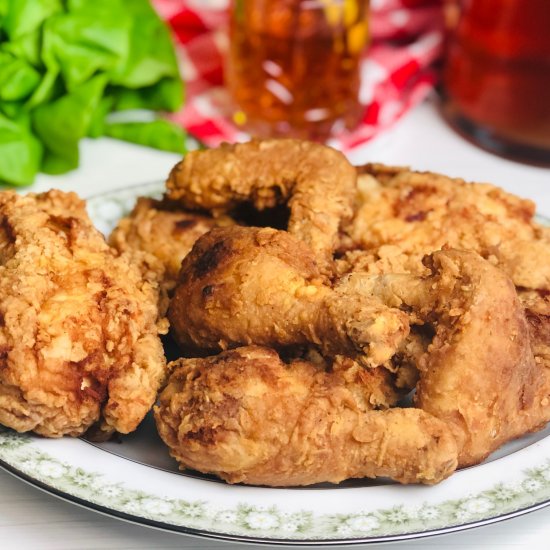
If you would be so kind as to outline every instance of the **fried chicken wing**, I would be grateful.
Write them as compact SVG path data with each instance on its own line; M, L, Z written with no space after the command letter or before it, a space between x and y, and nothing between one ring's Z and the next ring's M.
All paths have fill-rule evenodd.
M387 308L377 299L348 292L343 284L332 288L324 283L314 255L306 245L285 231L234 226L214 229L199 239L191 252L183 261L179 282L170 305L168 315L175 338L181 346L217 350L249 343L277 347L301 344L316 344L326 355L347 354L370 366L380 365L389 360L408 333L407 316L400 311Z
M275 486L308 485L325 481L336 483L348 478L387 476L403 483L436 483L452 473L457 465L456 443L445 423L418 409L371 410L350 388L350 382L341 377L338 371L329 374L310 362L300 360L285 365L272 349L251 346L237 349L204 359L183 359L176 362L175 369L154 411L159 433L181 466L215 474L231 483L239 482ZM370 376L376 377L378 369L369 369Z
M0 193L0 423L21 432L31 430L46 436L79 435L95 424L97 434L107 435L115 431L127 433L135 429L151 407L166 373L165 360L158 332L166 329L158 319L157 302L159 292L153 282L143 279L138 269L123 257L117 257L91 223L85 212L85 204L75 194L52 191L44 194L23 196L10 192Z
M519 198L491 185L466 182L441 175L379 165L367 165L359 168L359 207L352 221L346 228L349 239L347 243L348 253L340 263L339 272L363 270L372 273L408 272L413 273L425 273L421 261L424 256L447 245L454 248L474 251L506 271L516 286L531 288L550 288L550 239L547 231L533 221L535 206L531 201Z
M206 209L215 213L228 212L240 203L252 202L260 211L287 201L290 209L288 230L312 249L323 272L332 272L332 253L338 243L338 234L341 224L351 217L356 187L356 171L341 153L329 147L309 142L290 139L270 139L232 145L225 144L216 149L188 153L182 161L174 167L167 182L168 198L181 202L184 207Z
M476 464L505 442L542 427L550 418L550 406L545 373L534 357L530 343L529 326L512 282L504 272L473 252L445 250L429 255L423 262L431 274L425 278L405 274L374 276L356 273L347 278L348 285L369 296L377 295L390 306L408 309L422 322L432 326L435 334L426 352L419 357L418 365L420 376L414 402L419 408L446 422L451 429L458 444L460 466Z
M207 216L182 210L178 205L166 200L161 201L141 196L129 216L121 219L109 238L109 243L121 252L143 251L153 255L156 260L148 262L157 272L158 277L164 289L169 292L174 288L183 258L188 254L196 240L202 235L217 225L226 225L231 222L227 217L216 220Z

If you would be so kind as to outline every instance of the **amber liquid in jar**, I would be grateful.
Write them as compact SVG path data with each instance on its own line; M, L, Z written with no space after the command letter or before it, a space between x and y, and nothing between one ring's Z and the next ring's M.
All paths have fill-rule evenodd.
M462 12L450 41L444 75L444 85L446 98L445 111L452 123L483 147L505 156L536 163L550 163L550 0L463 0L461 4Z
M289 136L325 141L332 134L344 129L352 129L359 122L363 110L358 100L359 86L359 59L367 40L367 0L235 0L232 7L227 82L237 109L234 120L253 135L264 137L275 136Z

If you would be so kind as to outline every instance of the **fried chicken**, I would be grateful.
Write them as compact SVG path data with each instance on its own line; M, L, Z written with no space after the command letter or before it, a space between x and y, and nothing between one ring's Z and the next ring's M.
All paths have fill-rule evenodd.
M0 193L0 423L21 432L32 430L47 437L80 436L93 425L97 436L106 437L114 431L125 433L133 431L153 405L159 388L167 373L159 332L167 329L158 318L158 290L153 281L143 280L140 271L123 256L118 257L91 223L85 212L85 204L74 193L50 192L44 194L23 196L10 192Z
M313 252L303 243L287 232L270 229L233 226L214 229L200 238L189 255L183 261L179 279L168 313L173 333L180 346L216 351L251 343L275 347L308 344L318 345L325 355L346 354L369 366L382 365L392 357L408 333L408 321L405 313L385 306L377 299L348 292L344 284L332 288L325 284Z
M518 294L521 303L524 308L529 330L531 345L537 365L542 370L544 383L539 390L535 399L541 403L541 407L550 408L550 292L546 290L533 290L519 289Z
M109 238L110 244L121 252L143 251L152 255L157 261L151 260L147 263L155 270L163 288L169 293L173 290L183 258L188 254L197 239L212 228L218 225L226 225L232 222L227 217L216 220L207 216L182 210L178 205L166 200L160 201L145 197L141 197L128 217L121 219Z
M346 228L348 238L344 258L339 263L339 273L362 270L372 273L408 272L413 273L425 273L421 261L424 255L440 249L445 245L455 248L474 251L506 271L518 287L550 289L550 239L546 230L533 221L535 206L531 201L514 196L492 185L466 182L441 175L379 165L368 165L359 168L359 207L352 221Z
M540 358L539 362L545 364L550 370L550 292L545 290L535 290L519 289L518 294L520 301L524 308L529 326L531 343L536 356Z
M169 314L176 338L182 345L208 349L223 349L243 344L259 344L278 348L294 344L317 344L323 355L348 354L370 367L394 365L399 373L395 386L409 387L416 382L415 366L420 377L415 398L417 406L448 423L458 441L460 466L477 463L505 442L538 428L550 418L545 376L532 353L528 324L513 283L503 271L475 253L446 249L426 257L422 266L430 275L392 274L374 276L366 273L354 273L344 278L331 288L322 281L311 251L287 233L270 229L232 227L214 230L200 238L184 262ZM419 326L407 341L408 329L408 323Z
M288 231L304 242L316 254L322 273L332 274L332 254L338 243L338 233L342 223L351 218L354 198L356 191L356 171L341 153L329 147L310 142L290 139L270 139L232 145L225 144L216 149L190 152L172 171L167 181L168 197L179 202L186 208L208 209L215 214L228 212L242 202L251 202L259 211L288 201L290 212Z
M337 370L330 373L307 361L295 361L285 365L272 349L252 346L236 349L203 359L181 359L176 362L175 369L154 411L159 433L181 466L215 474L229 482L278 486L308 485L325 481L336 483L348 478L387 476L403 483L436 483L453 473L457 463L456 443L445 423L419 409L402 409L374 410L356 397L363 389L344 379ZM379 369L369 369L370 376L376 377Z
M527 432L539 429L550 419L550 388L545 370L535 359L531 346L528 322L512 281L504 272L473 252L447 249L437 252L425 258L424 264L430 273L426 278L405 274L374 276L356 272L347 278L348 286L368 296L377 295L388 305L409 310L418 322L433 326L434 336L426 351L417 358L420 377L414 401L415 405L447 423L458 444L460 467L479 463L502 444Z
M281 359L288 364L298 361L306 361L313 364L319 369L335 375L353 394L356 401L365 409L385 409L396 406L415 386L416 380L412 385L408 385L409 380L405 380L401 372L401 368L393 369L392 365L378 367L374 369L365 367L349 357L342 355L327 358L322 356L315 348L309 347L299 353L287 353Z

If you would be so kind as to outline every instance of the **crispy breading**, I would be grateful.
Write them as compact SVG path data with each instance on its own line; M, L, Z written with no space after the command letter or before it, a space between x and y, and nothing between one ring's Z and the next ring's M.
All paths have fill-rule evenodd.
M161 201L145 197L140 197L131 213L126 217L121 219L109 238L109 243L121 252L143 251L153 256L155 260L149 260L149 265L157 272L157 276L163 288L169 293L174 288L183 258L188 254L196 240L202 235L217 225L230 223L229 217L217 220L207 216L182 210L178 205L166 200Z
M357 399L357 393L365 393L365 387L342 376L340 371L327 372L311 362L297 360L285 365L273 350L254 346L238 348L206 359L180 359L175 364L175 369L154 411L159 433L181 466L215 474L228 481L275 486L307 485L327 481L336 483L349 478L387 476L403 483L436 483L452 473L457 465L456 443L445 423L418 409L371 410L368 399ZM379 369L370 369L366 374L375 378Z
M168 197L181 203L184 207L206 209L218 214L227 212L244 202L250 202L260 210L287 202L290 210L288 231L304 242L316 254L322 273L332 274L332 254L338 243L338 234L342 224L351 217L356 185L356 171L341 153L329 147L310 142L291 139L268 139L233 145L225 144L216 149L189 152L173 169L167 181Z
M232 227L214 229L200 238L183 262L179 280L168 314L174 336L181 346L217 350L250 343L277 347L304 344L317 345L326 355L347 354L368 366L382 365L392 357L408 333L407 317L403 312L388 308L376 299L347 292L345 286L339 285L332 288L325 283L313 252L302 242L289 233L269 228Z
M533 220L535 208L534 202L520 198L492 185L466 182L460 179L427 172L416 172L403 168L394 168L371 164L358 168L359 205L353 220L346 228L347 238L341 252L347 252L339 263L339 273L362 270L372 273L408 272L415 273L425 272L421 262L423 256L445 246L477 252L493 263L498 265L510 275L515 285L528 288L550 288L550 239L547 231Z
M479 463L502 444L527 432L539 429L550 419L550 386L546 383L547 371L535 358L531 345L529 324L512 282L504 272L473 252L445 249L426 257L424 263L430 275L421 277L405 274L369 275L361 272L348 275L348 285L359 293L378 296L389 306L410 310L419 321L433 328L434 336L426 350L417 357L420 378L414 400L415 405L447 423L455 436L459 451L459 467Z
M536 290L518 289L518 295L521 303L524 308L529 330L531 345L534 354L535 362L542 372L543 382L536 390L534 401L541 410L547 410L550 406L550 291L546 290ZM541 427L549 419L541 414L540 419Z
M0 194L0 423L19 431L34 431L45 436L80 435L94 424L97 433L106 436L114 431L128 433L135 429L151 407L166 373L165 359L158 333L166 328L158 318L158 289L153 282L142 279L140 271L123 256L118 257L91 223L85 212L85 204L73 193L52 191L39 195L31 194L24 196L7 191Z
M289 224L290 234L274 230L247 228L217 229L200 238L184 262L169 314L179 343L211 351L247 344L267 345L279 350L296 344L316 347L308 356L284 364L265 348L242 348L207 359L181 360L156 412L160 432L176 458L185 466L216 473L228 481L280 485L304 484L356 475L389 475L401 481L415 481L403 472L402 451L427 434L418 428L421 417L441 420L457 446L457 463L461 467L479 463L502 444L543 426L550 418L550 231L534 222L535 205L489 184L468 183L441 175L379 165L360 166L355 216L348 223L341 210L336 216L343 231L331 234L331 246L308 235L314 217L305 218L302 226ZM240 201L250 201L259 208L294 199L298 188L293 154L287 167L275 156L262 157L274 144L255 143L199 154L174 168L167 186L187 204L226 211ZM378 443L370 419L383 417L393 456L383 469L345 470L349 455L362 457L368 466ZM365 399L355 374L365 372L365 366L390 378ZM372 410L369 399L391 406L399 392L416 386L413 409ZM348 441L346 429L359 419L365 424L365 440ZM273 187L279 173L270 171L274 166L288 176L278 199ZM411 430L410 440L402 429L402 447L391 438L397 422ZM319 201L332 198L308 180L307 190L315 189ZM333 172L330 190L340 189L339 173ZM335 449L344 458L342 467L332 461ZM307 162L299 176L310 179L311 167ZM343 354L348 356L346 369L335 368ZM216 407L220 388L228 389L218 402L233 405ZM279 418L291 419L289 432ZM326 425L334 425L334 432L327 436ZM327 255L336 245L335 260ZM291 210L291 222L301 217ZM373 445L358 448L357 441ZM327 361L312 359L322 354Z

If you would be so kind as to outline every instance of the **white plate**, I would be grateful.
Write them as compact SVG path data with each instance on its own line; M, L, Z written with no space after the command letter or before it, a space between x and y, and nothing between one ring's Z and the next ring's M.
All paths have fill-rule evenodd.
M0 465L17 476L42 489L68 500L115 517L171 531L222 539L292 545L355 544L416 538L469 528L513 517L550 504L550 431L550 427L505 446L482 465L461 470L437 486L403 486L387 481L350 481L337 486L324 485L297 489L277 489L257 487L231 486L209 477L178 472L176 463L171 459L156 433L152 419L148 417L136 432L115 442L94 445L80 439L49 440L28 434L23 435L7 430L0 432ZM89 210L96 224L105 232L110 231L117 220L131 208L137 196L161 194L163 185L157 183L120 190L89 199Z

